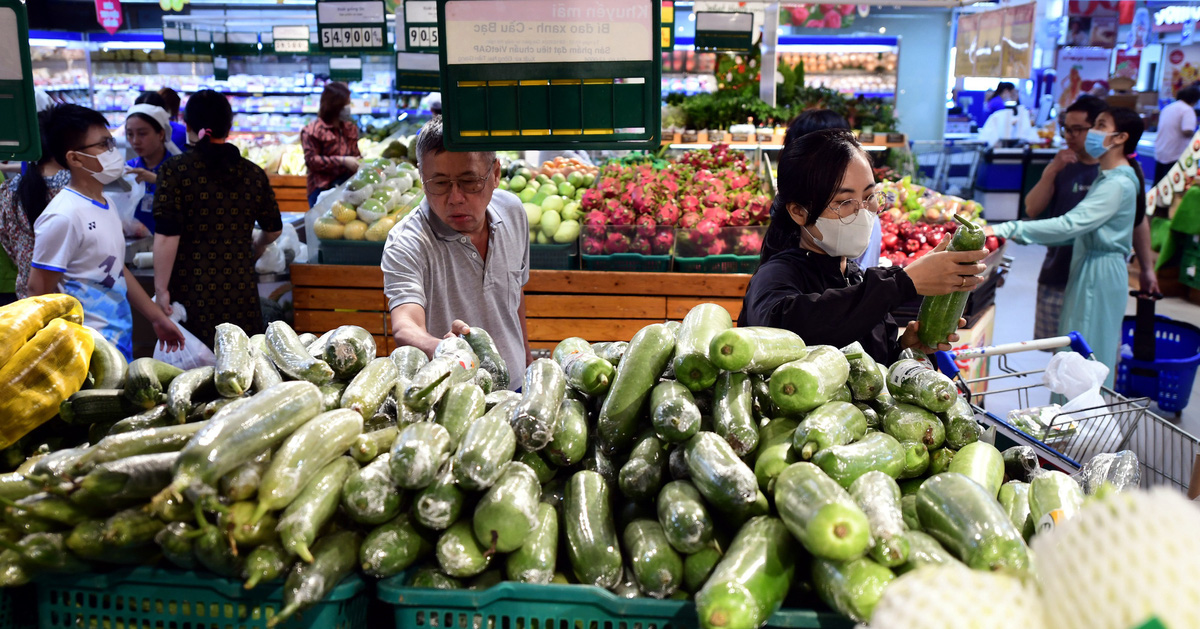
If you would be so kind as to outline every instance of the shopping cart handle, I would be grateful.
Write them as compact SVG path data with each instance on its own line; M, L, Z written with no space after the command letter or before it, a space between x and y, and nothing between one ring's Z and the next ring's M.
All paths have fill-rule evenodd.
M1076 331L1070 331L1067 336L1071 339L1070 345L1071 349L1085 357L1090 357L1093 353L1090 347L1081 334Z
M960 371L958 367L953 354L946 351L936 351L934 355L935 362L938 370L949 378L954 379L958 376Z

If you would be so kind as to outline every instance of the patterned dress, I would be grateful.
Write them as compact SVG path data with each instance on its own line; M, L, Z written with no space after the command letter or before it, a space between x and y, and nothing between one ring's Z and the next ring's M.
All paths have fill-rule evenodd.
M211 349L216 325L223 322L235 323L251 335L263 332L264 326L258 292L252 231L256 221L262 231L271 232L282 230L281 216L267 176L261 168L242 157L234 145L204 143L191 152L170 158L161 166L154 201L154 212L157 234L180 237L172 275L168 287L172 299L187 309L187 320L183 325Z
M17 188L23 175L19 175L0 184L0 245L11 259L17 270L15 289L18 299L28 298L27 286L30 272L34 246L34 231L24 208L17 195ZM70 171L62 170L52 176L45 178L48 191L47 202L54 198L70 181Z

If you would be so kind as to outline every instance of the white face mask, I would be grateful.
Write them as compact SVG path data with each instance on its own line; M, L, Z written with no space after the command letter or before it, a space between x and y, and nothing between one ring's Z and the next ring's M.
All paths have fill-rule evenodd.
M101 171L93 171L84 167L82 168L90 173L100 184L108 184L118 179L124 174L125 168L125 163L117 149L113 148L98 155L90 156L97 159L101 166Z
M872 212L866 209L860 209L849 224L844 223L839 219L834 219L819 217L816 221L816 226L825 238L819 239L809 234L817 245L827 254L834 257L856 258L862 255L868 246L873 228L873 222L877 220Z

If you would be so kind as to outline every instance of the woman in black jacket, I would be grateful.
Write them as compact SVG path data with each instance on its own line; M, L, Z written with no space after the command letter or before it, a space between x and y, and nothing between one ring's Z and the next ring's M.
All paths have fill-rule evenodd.
M946 343L937 348L922 347L916 337L917 322L908 325L902 336L889 311L919 295L930 296L970 290L980 283L986 251L944 252L949 239L944 239L937 248L903 269L897 267L860 270L851 260L864 252L879 208L875 193L875 183L869 157L849 130L825 130L806 135L785 146L779 159L777 203L782 209L768 229L762 263L748 287L738 325L780 327L797 333L809 344L825 344L841 347L856 341L876 360L890 365L902 349L911 347L925 351L950 348ZM951 334L948 344L958 340Z

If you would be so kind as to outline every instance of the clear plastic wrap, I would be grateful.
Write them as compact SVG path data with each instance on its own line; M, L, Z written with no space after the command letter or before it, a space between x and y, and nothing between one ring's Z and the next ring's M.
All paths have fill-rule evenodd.
M1086 494L1093 495L1106 482L1110 483L1118 492L1137 487L1140 483L1140 463L1136 454L1128 449L1117 453L1098 454L1085 464L1073 477L1083 488Z

